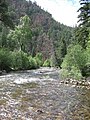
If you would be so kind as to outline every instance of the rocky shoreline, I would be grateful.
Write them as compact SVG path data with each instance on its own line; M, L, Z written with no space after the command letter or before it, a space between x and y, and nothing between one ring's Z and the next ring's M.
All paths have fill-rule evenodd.
M62 84L66 84L78 86L83 86L89 89L90 89L90 78L85 79L81 80L77 80L70 78L66 78L68 79L65 79L59 82Z

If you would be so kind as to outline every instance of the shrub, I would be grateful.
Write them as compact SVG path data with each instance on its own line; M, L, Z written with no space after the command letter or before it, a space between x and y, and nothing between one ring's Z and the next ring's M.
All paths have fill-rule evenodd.
M81 71L76 67L72 66L71 70L70 71L66 69L62 69L60 72L60 74L62 77L62 79L68 78L72 78L78 80L80 80L82 77Z
M12 67L16 70L21 70L28 69L29 65L29 60L27 54L22 51L15 51L13 52L12 53L12 59L13 63L12 61Z
M73 65L70 72L70 76L73 78L78 80L82 78L82 75L80 69L74 66Z
M66 69L61 69L60 72L60 76L63 78L61 79L70 78L70 75L68 74L70 74L68 70Z
M85 66L87 62L87 55L85 54L85 50L83 49L82 48L80 45L77 45L73 46L69 46L69 48L67 52L67 54L64 59L62 65L61 66L63 70L64 68L65 73L63 71L63 74L65 74L67 73L67 78L68 76L68 75L74 78L79 79L82 77L82 70Z
M85 52L80 45L76 45L74 46L70 46L67 52L67 55L65 57L61 66L63 67L61 68L70 68L71 66L75 66L79 68L81 70L85 65L87 61L87 58Z
M88 77L89 75L90 77L90 39L87 44L87 47L85 52L87 59L86 65L85 66L82 70L83 75Z
M29 65L29 61L27 53L25 53L22 51L21 50L21 54L22 64L22 69L28 69Z
M16 51L12 52L12 67L14 70L18 70L22 69L22 64L21 51Z
M0 50L0 69L2 70L6 70L8 73L11 69L11 65L12 61L11 57L10 52L8 49L2 48Z
M43 66L44 67L50 67L51 65L50 59L48 59L44 61Z
M33 69L38 68L37 62L35 58L31 58L33 57L31 56L28 57L29 61L29 69Z
M41 53L37 53L37 55L33 58L36 60L38 67L41 67L43 64L43 58Z

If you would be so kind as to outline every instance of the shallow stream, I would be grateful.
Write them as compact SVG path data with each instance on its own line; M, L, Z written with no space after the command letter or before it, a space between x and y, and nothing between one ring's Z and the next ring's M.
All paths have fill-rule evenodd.
M10 74L0 76L0 120L90 120L90 90L83 86L78 86L65 84L61 84L61 79L59 75L59 69L53 68L41 68L37 70L34 70L20 71L13 73L8 73Z

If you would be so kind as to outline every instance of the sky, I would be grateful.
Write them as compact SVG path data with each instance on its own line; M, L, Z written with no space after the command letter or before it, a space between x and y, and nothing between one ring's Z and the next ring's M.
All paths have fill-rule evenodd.
M52 14L52 16L55 20L68 26L72 26L72 27L76 25L78 20L77 17L79 13L76 11L79 9L80 5L79 4L79 0L31 0L32 2L36 2L40 7L41 5L41 8L47 11L51 14Z

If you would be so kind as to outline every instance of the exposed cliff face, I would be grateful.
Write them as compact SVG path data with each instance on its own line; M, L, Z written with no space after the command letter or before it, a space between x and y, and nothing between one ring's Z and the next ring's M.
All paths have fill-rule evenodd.
M18 19L19 21L20 17L25 15L26 13L31 19L31 26L30 26L32 30L33 35L32 40L33 41L31 45L30 43L30 51L33 55L37 53L38 52L42 52L44 59L49 58L50 58L53 53L54 56L55 54L57 58L59 56L61 57L57 59L61 59L62 53L61 52L63 45L63 43L62 38L66 43L68 47L68 43L69 43L72 36L71 29L72 31L72 28L65 26L55 21L52 17L52 15L45 11L40 8L36 3L32 3L31 1L21 0L8 0L10 6L9 9L11 15L16 25L17 23L18 25ZM56 49L53 49L54 48Z

